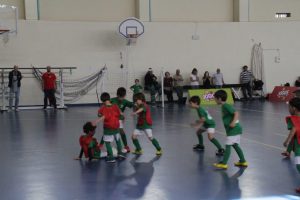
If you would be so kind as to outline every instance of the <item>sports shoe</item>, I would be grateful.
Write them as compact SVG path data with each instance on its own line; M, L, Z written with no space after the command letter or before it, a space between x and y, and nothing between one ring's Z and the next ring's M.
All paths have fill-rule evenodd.
M143 150L136 150L131 153L138 155L142 155L143 154Z
M298 188L297 188L294 190L298 193L300 193L300 187Z
M221 149L219 149L216 153L217 156L223 156L225 151L223 148Z
M124 153L130 153L131 150L130 150L129 146L126 146L123 148L127 151Z
M286 158L290 158L290 153L286 151L284 152L283 152L280 154Z
M235 166L240 167L248 167L248 163L246 161L244 162L239 161L239 162L234 163Z
M17 108L14 110L17 112L20 110Z
M156 153L157 156L161 156L162 154L162 150L157 150Z
M126 159L125 153L118 153L118 158L121 159Z
M198 145L194 145L193 149L195 150L204 151L205 147L203 145L197 144Z
M219 163L214 163L213 166L219 169L227 169L228 167L228 165L227 164Z
M111 163L115 163L116 161L114 157L107 157L106 162Z

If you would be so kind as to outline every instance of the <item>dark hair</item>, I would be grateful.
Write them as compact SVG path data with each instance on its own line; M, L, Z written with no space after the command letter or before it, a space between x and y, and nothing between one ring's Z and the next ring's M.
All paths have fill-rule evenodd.
M287 82L283 85L286 87L290 87L290 83L288 82Z
M218 99L220 99L225 102L227 99L227 93L223 90L217 90L219 91L215 92L214 97Z
M205 79L206 75L207 72L208 76L209 78L209 72L207 71L205 71L203 76Z
M296 97L294 98L293 98L289 101L289 105L295 108L299 111L300 111L300 98Z
M135 83L137 81L139 81L139 79L135 79Z
M201 100L200 100L199 96L192 96L189 100L190 104L192 102L193 103L197 103L195 104L200 105Z
M91 131L94 131L96 128L96 126L92 126L94 125L90 122L86 122L83 127L83 132L87 134Z
M300 90L297 90L292 93L295 94L296 97L300 98Z
M134 102L136 102L138 100L142 100L143 102L147 101L145 99L145 95L142 93L138 93L133 96Z
M126 89L123 87L121 87L117 89L117 96L120 97L125 97L126 95Z
M101 101L104 102L110 100L110 96L109 93L105 92L101 94Z
M193 68L192 73L192 74L196 72L197 72L199 71L195 68Z

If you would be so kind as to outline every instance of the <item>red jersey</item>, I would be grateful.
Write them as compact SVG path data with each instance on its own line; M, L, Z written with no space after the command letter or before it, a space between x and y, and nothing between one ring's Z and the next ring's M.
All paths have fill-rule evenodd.
M300 143L300 117L298 116L288 116L287 118L286 116L286 120L287 122L289 118L290 119L292 123L296 130L295 138L296 137L299 145Z
M54 73L50 72L47 72L43 74L42 77L43 81L44 89L45 90L55 89L56 77Z
M80 145L83 151L86 158L88 158L88 148L91 148L92 150L92 155L94 155L94 151L95 149L93 148L98 148L98 143L96 139L91 136L87 135L82 135L79 140Z
M142 105L137 108L143 108L143 112L139 113L138 116L137 127L140 128L150 128L152 124L152 121L151 114L149 106L145 103L142 104Z
M108 106L106 105L101 106L99 110L98 111L98 115L100 116L104 116L104 129L119 129L119 118L121 114L120 110L116 104Z

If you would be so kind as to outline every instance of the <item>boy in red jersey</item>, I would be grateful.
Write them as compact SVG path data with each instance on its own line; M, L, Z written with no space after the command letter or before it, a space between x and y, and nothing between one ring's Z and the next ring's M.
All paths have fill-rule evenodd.
M288 137L285 141L283 145L286 147L289 143L293 144L293 148L295 155L295 162L297 170L300 174L300 98L294 98L289 101L289 111L291 115L286 118L287 122L290 123L291 127L290 133ZM300 193L300 187L296 189L297 194L298 193Z
M104 134L103 139L105 143L108 155L107 156L107 162L115 162L115 158L114 158L112 149L111 144L114 140L116 141L118 153L118 157L121 158L126 158L124 154L123 152L122 154L122 145L120 140L119 127L119 118L121 114L120 110L117 105L113 105L110 101L110 95L107 93L102 93L101 98L101 102L102 100L103 104L98 111L98 115L103 122Z
M83 131L85 134L86 135L81 135L79 141L81 148L79 156L74 159L76 160L80 160L84 153L85 158L88 158L89 162L90 161L93 159L99 159L102 157L106 157L106 152L101 153L101 151L98 145L97 139L93 137L95 133L96 125L100 120L96 120L94 121L85 123L83 127Z
M133 143L136 148L134 152L132 153L139 155L143 153L142 149L137 138L138 136L143 134L144 133L146 134L148 138L152 143L155 147L157 151L156 150L156 155L160 156L161 154L162 156L162 150L157 140L153 137L152 132L152 120L149 106L146 103L144 94L140 93L138 93L134 95L134 100L136 103L137 108L135 112L133 112L133 115L138 115L138 119L136 127L132 135L132 139Z

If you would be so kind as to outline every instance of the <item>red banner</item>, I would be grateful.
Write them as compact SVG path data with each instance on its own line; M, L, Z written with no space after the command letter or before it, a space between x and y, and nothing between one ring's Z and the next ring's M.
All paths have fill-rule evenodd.
M294 97L293 92L299 89L296 87L287 87L281 86L277 86L272 90L274 91L270 94L269 99L271 101L282 102L286 102L290 100L290 99Z

